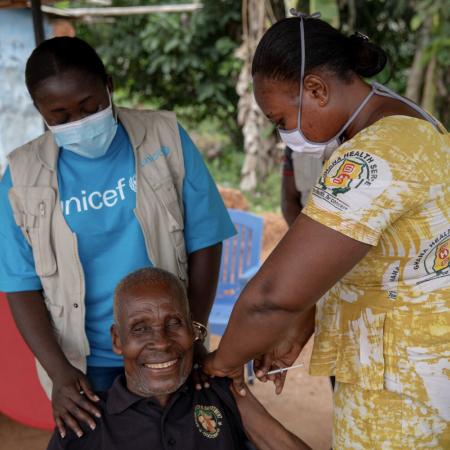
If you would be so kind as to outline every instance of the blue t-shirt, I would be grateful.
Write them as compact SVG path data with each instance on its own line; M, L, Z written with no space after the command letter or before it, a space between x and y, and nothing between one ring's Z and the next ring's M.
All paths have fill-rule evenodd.
M91 354L88 358L88 366L111 366L122 365L122 358L113 353L109 328L113 321L113 291L118 282L129 273L139 268L152 265L147 253L143 234L133 211L136 203L135 159L128 136L123 126L119 125L116 135L106 154L98 159L89 159L62 148L58 162L58 179L62 210L68 225L77 236L79 256L84 270L86 287L86 315L85 324L87 336L91 347ZM183 128L179 127L185 167L185 176L183 187L185 238L187 252L191 253L218 243L233 235L235 231L219 193L197 149ZM7 194L12 184L8 168L0 184L0 291L11 292L42 289L40 280L35 271L31 248L14 221ZM167 154L167 150L160 153L160 158Z

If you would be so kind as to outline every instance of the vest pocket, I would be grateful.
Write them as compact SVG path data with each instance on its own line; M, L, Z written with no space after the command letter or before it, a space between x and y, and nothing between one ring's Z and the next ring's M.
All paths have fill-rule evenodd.
M187 255L184 236L184 224L183 211L173 182L171 180L162 184L158 190L159 196L168 214L168 225L173 241L177 258L180 277L184 280L187 279Z
M44 277L53 275L57 270L56 260L51 243L51 223L52 215L55 205L55 193L53 189L49 187L12 187L9 192L9 198L16 223L20 228L32 249L36 272L39 277Z
M172 181L172 180L164 182L159 188L158 191L158 195L160 199L164 205L166 209L169 214L169 230L173 231L184 230L184 224L183 213L181 205L181 200L179 201L175 186Z

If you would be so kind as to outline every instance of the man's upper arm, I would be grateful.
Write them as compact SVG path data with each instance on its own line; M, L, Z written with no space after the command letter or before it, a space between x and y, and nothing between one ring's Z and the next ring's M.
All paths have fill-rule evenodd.
M267 411L254 395L248 387L244 397L235 395L236 402L246 431L253 444L260 450L276 450L280 449L287 450L307 450L311 448L299 438L288 430L276 419Z

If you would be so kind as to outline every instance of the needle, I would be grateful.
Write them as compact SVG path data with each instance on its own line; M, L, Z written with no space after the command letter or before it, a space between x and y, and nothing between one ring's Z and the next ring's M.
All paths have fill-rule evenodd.
M267 375L270 375L280 373L288 370L297 368L305 366L304 365L304 363L301 363L288 367L277 369L267 372L266 376Z

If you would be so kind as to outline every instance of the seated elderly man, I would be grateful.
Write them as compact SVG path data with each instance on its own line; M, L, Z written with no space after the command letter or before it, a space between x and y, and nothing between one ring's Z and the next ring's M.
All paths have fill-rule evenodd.
M212 449L219 450L247 449L249 439L257 449L271 450L305 449L309 447L289 432L269 414L248 390L246 396L234 398L229 387L229 381L225 379L211 378L209 388L197 390L190 376L193 364L193 343L201 337L201 328L192 324L185 290L177 278L164 270L153 268L145 268L132 273L122 280L116 288L114 301L115 323L111 328L114 351L124 357L125 376L118 376L108 393L99 393L102 416L98 419L94 431L86 428L81 438L69 433L64 439L55 430L47 450L66 449L127 450L171 449L194 450Z

